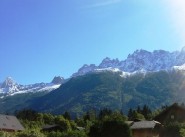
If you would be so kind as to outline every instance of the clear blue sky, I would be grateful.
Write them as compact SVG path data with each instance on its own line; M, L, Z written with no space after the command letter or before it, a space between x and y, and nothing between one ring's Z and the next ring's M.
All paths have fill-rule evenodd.
M68 78L84 64L94 64L98 65L104 57L117 58L124 61L129 53L133 53L137 49L145 49L151 51L158 49L162 49L170 51L179 50L185 43L183 39L185 32L185 22L184 18L185 12L184 8L185 4L182 0L0 0L0 81L2 81L8 76L12 76L19 84L29 84L39 82L50 82L55 75L59 75Z

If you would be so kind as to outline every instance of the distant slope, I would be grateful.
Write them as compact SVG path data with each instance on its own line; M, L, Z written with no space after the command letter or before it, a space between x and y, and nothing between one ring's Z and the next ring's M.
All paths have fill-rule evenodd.
M67 83L63 84L60 88L34 101L34 104L31 105L31 107L39 111L45 112L49 112L57 114L62 113L68 111L74 114L81 114L86 111L92 109L99 110L106 107L107 108L127 111L131 107L135 107L138 105L142 105L146 104L153 108L157 108L162 105L169 104L177 101L180 102L184 101L185 93L184 76L183 72L179 71L169 71L171 72L163 71L158 72L145 74L138 74L125 78L120 77L120 73L102 72L104 73L93 73L86 75L70 79Z
M35 98L38 98L47 94L49 92L38 92L34 93L30 93L16 94L12 96L7 96L3 98L0 98L0 113L3 114L13 114L16 110L20 110L25 108L29 108L29 107L33 102Z
M100 109L106 107L112 108L113 109L117 108L121 108L122 101L121 100L121 90L122 80L123 80L118 74L108 73L100 73L96 74L96 73L73 78L71 79L60 88L45 96L39 99L38 100L32 107L35 108L40 111L47 111L55 113L60 113L66 111L68 111L76 113L82 113L87 110L92 109Z

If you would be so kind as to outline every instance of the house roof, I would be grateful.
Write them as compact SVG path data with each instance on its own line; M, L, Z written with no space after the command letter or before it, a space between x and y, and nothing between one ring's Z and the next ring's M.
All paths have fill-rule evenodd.
M83 127L75 127L80 131L82 131L86 129Z
M125 121L126 124L130 126L131 125L135 122L133 121Z
M24 128L15 116L4 115L0 114L0 130L4 130L2 129L7 130L13 130L17 131L24 130Z
M154 128L157 124L161 124L159 122L155 121L137 121L139 122L134 122L131 127L131 129L149 129Z

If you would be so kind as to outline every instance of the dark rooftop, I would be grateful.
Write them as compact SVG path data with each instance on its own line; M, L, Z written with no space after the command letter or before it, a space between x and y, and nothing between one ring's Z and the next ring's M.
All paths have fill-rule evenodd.
M24 128L19 121L15 116L4 115L0 114L0 130L10 130L19 131L24 130Z

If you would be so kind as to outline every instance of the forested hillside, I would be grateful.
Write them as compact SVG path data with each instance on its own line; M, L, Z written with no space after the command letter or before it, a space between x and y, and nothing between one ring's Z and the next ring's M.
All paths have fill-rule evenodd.
M103 108L109 108L113 110L122 110L127 113L128 108L133 108L139 105L143 106L145 104L149 105L153 109L158 108L158 106L161 106L175 102L182 102L185 96L184 91L185 88L184 81L185 76L184 76L183 72L177 71L169 71L171 72L163 71L158 72L143 74L139 73L125 78L121 77L119 72L117 73L108 72L100 73L93 73L86 75L73 78L63 85L58 89L42 97L35 100L31 106L33 108L39 111L45 112L49 112L53 113L58 114L68 111L74 114L81 114L88 110L99 110Z

